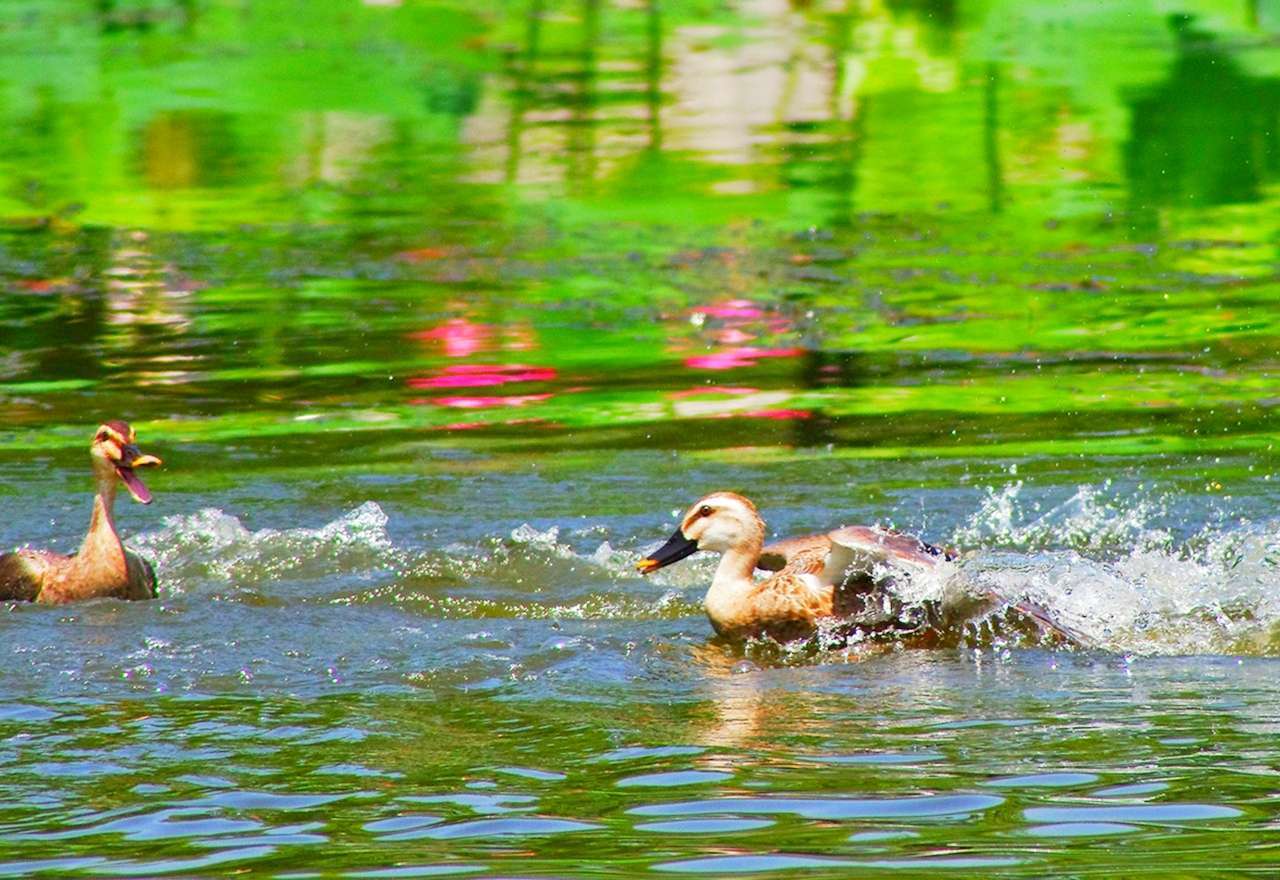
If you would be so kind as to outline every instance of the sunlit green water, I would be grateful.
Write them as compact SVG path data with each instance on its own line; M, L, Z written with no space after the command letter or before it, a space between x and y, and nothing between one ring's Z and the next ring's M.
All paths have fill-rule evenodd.
M62 876L432 876L748 875L1199 876L1275 873L1280 531L1273 480L1280 382L1280 9L1258 3L601 2L424 3L9 0L0 19L0 543L74 548L88 518L85 445L98 420L126 417L167 466L150 479L157 502L117 511L130 543L159 563L160 602L9 609L0 678L0 874ZM630 566L696 495L724 487L755 497L777 535L882 520L971 551L958 566L964 580L1035 600L1097 642L1097 651L1056 653L971 632L973 650L857 656L715 645L699 606L710 565L695 559L643 581Z

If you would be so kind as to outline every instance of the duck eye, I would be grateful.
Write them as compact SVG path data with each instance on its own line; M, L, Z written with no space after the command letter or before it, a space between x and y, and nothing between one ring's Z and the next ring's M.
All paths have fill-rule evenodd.
M711 506L704 505L698 510L698 515L702 517L706 517L711 515L712 511Z

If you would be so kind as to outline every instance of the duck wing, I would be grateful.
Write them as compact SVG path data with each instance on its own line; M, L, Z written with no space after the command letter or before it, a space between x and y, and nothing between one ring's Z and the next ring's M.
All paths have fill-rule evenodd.
M146 600L158 598L158 585L154 568L150 562L132 551L126 550L126 564L128 575L123 598L133 600Z
M785 569L796 574L810 574L825 586L836 587L832 611L849 625L896 638L934 628L940 630L947 626L943 617L966 620L1003 609L1012 615L1008 623L1042 638L1079 647L1090 647L1093 641L1080 632L1056 620L1049 610L1031 601L1003 597L994 592L976 595L969 604L944 614L941 608L925 608L922 615L904 615L902 604L876 587L875 571L878 565L883 573L901 572L908 575L929 570L942 561L954 561L959 556L952 550L882 527L852 526L825 533L801 536L771 543L762 550L757 568L777 572Z
M887 566L912 572L931 569L940 561L955 558L944 550L914 537L880 527L850 526L826 534L830 546L823 574L824 581L833 584L842 583L855 575L869 576L877 566Z
M956 560L956 554L908 535L877 527L847 527L829 533L831 548L821 577L824 581L843 585L844 603L868 609L873 607L874 572L877 566L888 573L901 572L909 575L930 570L940 562ZM914 626L945 626L947 618L963 620L1004 608L1020 621L1037 631L1040 637L1079 647L1090 647L1091 641L1084 634L1056 620L1049 610L1031 601L1004 598L992 590L975 598L971 608L951 608L947 614L942 608L928 608ZM902 611L891 602L882 606L886 621ZM851 595L851 587L861 594Z
M773 542L763 547L756 568L767 571L779 571L788 566L794 557L816 550L828 551L831 547L834 535L839 534L846 544L867 548L870 555L887 563L893 558L918 558L922 554L931 557L933 561L958 559L958 555L950 549L931 544L918 538L879 526L855 526L839 529L833 532L804 535Z
M930 570L947 557L944 552L914 537L881 527L854 526L841 528L828 534L829 547L819 579L835 588L834 604L836 613L846 624L878 637L900 638L929 628L937 624L936 602L908 608L887 586L898 576L910 577Z
M768 571L781 571L789 565L792 560L803 554L807 555L813 551L820 551L825 554L829 548L831 543L827 533L819 533L780 540L766 545L762 550L755 568Z
M10 553L0 554L0 600L34 601L44 584L47 572L56 565L68 563L68 557L42 550L22 549Z

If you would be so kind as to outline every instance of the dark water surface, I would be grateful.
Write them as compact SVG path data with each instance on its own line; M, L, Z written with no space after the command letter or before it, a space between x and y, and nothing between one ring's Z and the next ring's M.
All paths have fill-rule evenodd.
M87 442L99 420L127 418L166 468L148 474L154 505L118 504L127 543L158 563L159 601L4 608L0 671L0 875L349 877L818 876L1077 877L1274 876L1280 861L1280 547L1275 446L1280 436L1280 11L1267 2L577 2L7 1L0 15L0 544L74 549L89 518ZM868 651L714 643L700 605L712 563L696 558L641 580L632 566L696 496L726 487L754 497L778 536L857 522L888 522L966 551L937 581L902 586L907 601L984 588L1040 603L1097 647L1054 650L976 620L957 649Z

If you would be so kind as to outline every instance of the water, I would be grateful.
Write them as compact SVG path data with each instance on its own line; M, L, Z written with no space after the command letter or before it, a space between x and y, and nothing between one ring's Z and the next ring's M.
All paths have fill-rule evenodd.
M121 531L159 569L159 601L6 608L0 679L0 876L771 876L1269 876L1274 873L1280 529L1276 514L1277 228L1280 13L1265 3L854 3L358 2L266 3L13 0L0 8L0 351L0 544L74 549L89 518L86 445L97 421L125 417L166 467L147 474L155 504L118 503ZM717 643L699 606L712 561L695 557L644 579L632 567L698 494L728 487L752 496L779 537L854 523L885 522L963 550L947 580L902 585L907 601L958 588L1032 599L1083 635L1088 648L1057 649L984 618L943 651Z

